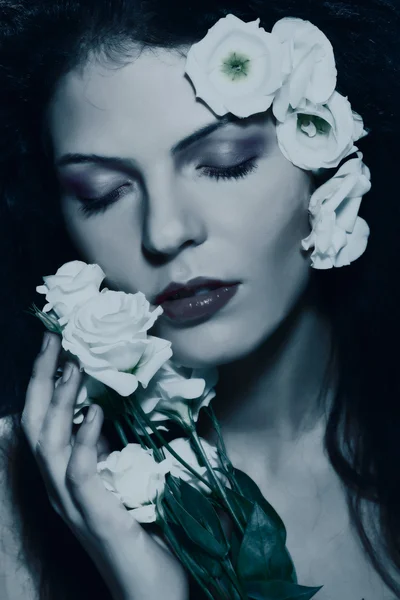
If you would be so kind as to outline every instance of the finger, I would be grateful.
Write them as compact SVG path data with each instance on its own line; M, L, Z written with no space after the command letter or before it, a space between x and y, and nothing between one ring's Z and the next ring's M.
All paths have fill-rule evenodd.
M98 441L96 445L97 449L97 455L98 457L97 462L104 461L109 456L112 451L109 441L105 437L105 436L101 434ZM73 446L75 442L76 433L73 432L71 439ZM74 424L74 428L76 428L76 424Z
M91 478L97 471L97 465L98 453L97 448L104 419L104 414L101 407L92 403L75 437L73 448L67 470L66 474L69 482L74 486L81 486L86 480Z
M83 375L79 370L77 365L71 362L67 362L64 368L63 375L58 381L53 393L52 398L43 422L38 442L41 453L51 453L53 456L63 452L66 448L71 446L73 426L74 407L76 403L77 396Z
M102 461L106 459L111 452L111 448L110 444L106 438L102 435L100 435L97 445L98 461Z
M130 515L122 503L109 491L105 487L103 482L97 472L98 453L97 447L104 418L103 410L98 405L92 404L76 436L66 474L66 484L91 532L99 538L108 541L119 532L122 534L131 533L139 535L142 530L139 524Z
M61 346L61 341L58 335L47 332L46 335L47 345L43 345L41 350L34 362L32 373L27 389L25 400L25 405L22 414L21 421L21 425L30 446L33 451L38 441L43 422L53 395L54 387L54 377L56 372Z

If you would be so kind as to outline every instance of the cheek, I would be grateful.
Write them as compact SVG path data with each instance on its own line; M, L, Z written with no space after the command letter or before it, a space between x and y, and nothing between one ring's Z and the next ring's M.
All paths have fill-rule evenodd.
M137 247L140 242L140 236L134 230L133 219L121 214L119 210L111 209L103 214L86 218L80 213L78 207L66 201L63 207L64 222L69 236L85 262L99 264L106 273L112 274L120 268L127 269L126 256L130 259L130 267L138 252Z
M310 229L307 209L313 183L309 174L294 167L285 171L285 178L278 172L264 179L264 189L261 191L261 182L257 199L257 207L247 214L245 228L246 234L241 241L241 245L245 250L246 259L243 265L243 272L248 274L252 293L249 296L249 320L253 314L256 321L264 324L257 334L265 337L287 316L303 292L309 280L310 273L309 258L301 246L301 240L309 234Z
M297 258L305 256L301 249L301 240L309 234L310 230L308 211L307 212L310 196L309 185L304 186L303 180L303 186L299 186L294 189L288 189L283 202L277 209L270 223L272 227L270 239L275 260L280 263L284 263L293 261L297 262Z
M293 261L298 264L303 257L301 250L301 240L308 235L310 230L308 214L308 208L312 187L312 180L309 174L289 164L286 160L282 159L269 168L262 171L252 185L252 190L248 190L246 208L242 211L238 233L241 239L241 246L247 249L248 260L253 264L258 264L263 270L267 265L270 269L274 265L282 267L286 263Z

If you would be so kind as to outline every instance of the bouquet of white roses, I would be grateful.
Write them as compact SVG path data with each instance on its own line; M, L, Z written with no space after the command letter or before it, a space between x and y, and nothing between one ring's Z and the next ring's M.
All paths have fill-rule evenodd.
M123 445L122 451L115 450L96 467L107 489L118 497L137 522L157 524L167 544L210 599L267 600L311 599L321 588L298 585L294 566L286 546L286 529L280 517L263 496L254 481L242 471L233 467L227 455L218 422L210 404L218 377L217 369L189 369L173 362L170 342L150 335L148 331L163 312L161 306L150 312L150 305L143 293L130 294L100 288L105 275L98 265L73 261L63 265L55 275L43 277L44 285L37 286L37 292L45 295L47 302L41 311L35 304L32 311L49 330L61 336L64 357L75 357L84 373L83 382L76 402L74 423L83 422L83 409L93 403L101 405L106 419L114 424ZM218 443L215 448L199 436L196 429L199 413L202 408L207 412L217 433ZM172 421L182 430L182 437L167 442L163 433ZM229 536L222 525L222 514L231 522L231 531Z

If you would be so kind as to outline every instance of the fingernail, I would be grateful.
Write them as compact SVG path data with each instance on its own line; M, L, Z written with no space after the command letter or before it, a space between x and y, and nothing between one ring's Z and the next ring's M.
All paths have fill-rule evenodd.
M87 423L89 423L93 421L96 415L97 411L97 406L93 404L89 408L85 419Z
M69 379L73 371L73 364L69 362L67 362L64 367L62 378L62 381L65 382Z
M41 351L42 352L46 349L50 341L50 334L47 332L45 332L42 342Z

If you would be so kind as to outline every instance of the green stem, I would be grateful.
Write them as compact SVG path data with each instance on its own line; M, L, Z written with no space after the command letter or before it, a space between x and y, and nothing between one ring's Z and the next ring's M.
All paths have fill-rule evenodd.
M228 460L230 462L228 458L226 447L224 442L220 426L214 411L211 405L211 403L207 408L208 411L214 427L217 433L222 450L222 451L224 455Z
M143 418L156 436L166 449L193 475L202 482L209 487L211 491L214 491L213 486L190 465L176 453L170 445L166 441L151 421L147 418L145 414L141 408L138 404L132 404L132 409L134 413L138 412L140 416L143 416Z
M147 449L147 448L142 438L135 429L132 424L126 412L123 416L129 428L137 441L141 446L143 449Z
M186 568L191 574L199 586L210 600L215 600L214 598L206 586L202 581L200 577L196 574L195 567L196 563L184 549L180 549L175 540L172 542L170 535L166 534L166 539L170 542L172 547L175 549L179 558Z
M121 425L118 420L113 421L114 424L118 434L124 446L127 446L129 442L123 430Z
M225 560L221 563L223 568L229 579L238 593L241 600L247 600L247 594L243 590L241 585L231 564L230 560Z
M220 481L211 465L200 441L200 439L195 428L192 431L192 438L206 465L209 473L214 482L226 509L232 518L239 531L243 535L244 533L244 529L233 507L232 506ZM191 418L191 411L189 407L189 413Z
M164 453L163 453L162 449L158 448L152 439L150 435L146 430L145 425L142 420L137 414L135 416L137 423L143 434L143 436L146 440L149 446L153 451L154 456L158 462L160 462L165 459ZM131 423L132 430L134 430L134 425L135 424ZM127 415L127 419L129 422L129 418Z
M223 599L224 600L232 600L231 596L227 594L229 593L224 587L222 583L217 579L215 579L215 586Z
M218 437L219 442L221 447L223 458L228 464L229 479L233 486L234 491L238 493L243 494L240 488L232 471L233 470L233 466L229 458L223 438L220 426L214 411L211 405L206 408L212 421L213 425Z
M112 394L110 389L106 387L105 390L106 395L108 402L108 407L111 407L111 410L113 413L118 412L115 408L116 404L114 401L114 398Z
M201 579L197 574L193 565L198 566L195 562L190 556L185 549L180 546L166 520L162 520L164 533L165 537L170 544L175 553L181 562L184 566L191 574L195 580L204 592L207 597L211 600L215 600L207 588L203 583Z

